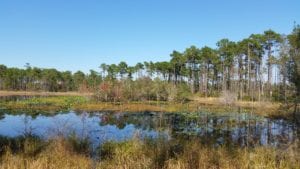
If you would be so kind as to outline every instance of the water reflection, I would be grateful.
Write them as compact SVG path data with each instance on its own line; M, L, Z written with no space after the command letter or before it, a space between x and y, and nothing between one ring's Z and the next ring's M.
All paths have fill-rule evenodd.
M4 102L11 101L19 101L26 100L32 98L47 97L45 94L45 96L37 95L12 95L8 96L0 96L0 100Z
M115 124L118 126L125 126L128 124L134 124L136 128L140 128L144 130L152 129L156 131L162 131L167 130L169 135L173 138L179 138L186 137L184 138L198 137L205 143L220 145L224 144L229 145L249 146L264 145L277 146L290 143L297 139L297 130L299 134L299 128L292 123L289 123L283 120L273 120L249 114L242 113L219 114L200 112L202 113L190 113L186 114L180 113L146 113L114 114L106 114L106 120L101 122L102 127L109 124Z
M72 111L49 116L39 115L32 117L25 114L14 115L7 112L3 114L0 120L0 135L4 136L15 137L21 135L32 134L37 135L43 138L47 138L59 135L67 136L74 133L79 137L84 138L88 137L95 146L102 142L108 140L114 140L118 141L132 138L137 133L142 137L155 137L162 135L170 139L184 139L199 138L205 144L217 145L250 146L262 145L273 146L283 146L291 143L299 137L299 127L293 123L288 122L280 119L270 119L250 114L242 113L211 113L207 112L191 113L158 113L152 112L136 113L88 112L72 112Z

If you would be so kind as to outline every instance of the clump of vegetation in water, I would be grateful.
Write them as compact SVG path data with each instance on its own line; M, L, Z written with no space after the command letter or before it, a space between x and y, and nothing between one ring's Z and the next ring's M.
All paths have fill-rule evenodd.
M49 97L34 97L22 100L16 101L1 102L1 106L7 109L11 109L30 110L54 110L58 111L63 110L67 110L76 105L81 104L87 103L88 99L86 97L78 96L53 96Z
M146 111L163 112L178 112L185 113L205 111L216 112L237 112L235 111L252 112L268 116L268 115L272 115L277 118L281 116L288 117L288 114L292 111L282 111L282 113L278 113L279 106L275 104L261 105L242 102L238 104L229 106L224 104L220 103L218 99L214 98L201 99L193 101L184 102L168 101L139 101L117 102L102 102L96 101L91 98L83 96L51 96L47 97L31 97L19 100L3 101L0 102L1 111L5 111L7 109L16 114L19 112L25 112L32 115L45 114L52 114L58 112L71 110L82 111L110 111L133 112L142 112ZM243 109L238 109L240 105Z

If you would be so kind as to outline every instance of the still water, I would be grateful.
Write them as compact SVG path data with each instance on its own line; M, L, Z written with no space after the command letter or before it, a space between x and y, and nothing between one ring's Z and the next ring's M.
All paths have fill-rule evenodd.
M195 113L173 113L141 112L136 113L122 112L117 113L109 112L73 112L75 111L62 112L51 115L41 115L32 116L25 113L14 114L4 110L0 114L0 136L14 137L31 134L39 136L45 139L59 135L66 136L72 134L80 138L88 138L95 146L100 144L105 141L110 140L120 141L130 139L135 136L156 138L162 136L168 139L180 139L199 138L202 142L217 145L254 146L260 145L277 147L287 145L299 138L299 126L281 119L271 119L247 113L240 113L236 112L226 113L201 112Z

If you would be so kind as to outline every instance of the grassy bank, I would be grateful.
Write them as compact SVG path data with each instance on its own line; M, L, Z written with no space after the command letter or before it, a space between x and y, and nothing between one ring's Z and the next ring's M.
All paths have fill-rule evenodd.
M93 93L77 92L55 92L33 91L6 91L0 90L0 96L32 96L91 96L92 94Z
M21 142L23 145L20 151L12 150L8 145L0 157L0 169L24 168L31 169L54 169L58 168L63 169L71 169L75 168L86 169L94 168L99 169L117 169L122 168L133 169L157 169L161 168L168 169L212 168L229 169L258 168L296 169L300 169L300 159L299 148L296 144L291 146L284 150L264 147L249 148L239 148L213 147L199 144L198 140L182 141L168 141L164 139L150 139L142 140L137 138L122 142L107 142L98 148L97 153L98 158L93 158L89 155L87 143L79 140L73 140L60 138L56 138L44 143L38 143L32 139Z
M155 101L123 102L101 102L93 101L92 97L88 96L67 95L65 96L57 95L56 94L45 97L47 95L39 95L42 97L31 97L19 100L9 101L0 100L0 108L4 109L8 109L16 111L48 112L52 112L68 110L87 111L118 111L135 112L146 111L169 112L185 112L208 111L220 112L241 111L251 112L265 116L269 116L281 118L289 118L291 115L292 109L290 110L283 107L280 103L262 102L236 101L232 103L228 104L223 103L219 98L200 98L198 97L188 102L183 103L173 102Z

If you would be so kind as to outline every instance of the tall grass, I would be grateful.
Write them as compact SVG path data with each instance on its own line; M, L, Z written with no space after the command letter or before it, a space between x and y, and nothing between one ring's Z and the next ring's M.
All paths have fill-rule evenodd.
M170 159L166 162L165 168L172 169L178 169L201 168L211 168L234 169L246 169L250 168L259 169L285 169L300 168L300 163L299 152L295 155L295 150L291 150L284 152L272 148L260 147L249 150L245 148L244 149L238 148L234 150L229 150L224 147L214 148L210 148L204 147L198 144L192 143L185 146L183 153L177 156L176 158Z
M102 162L98 163L98 167L108 169L135 168L139 169L150 168L181 169L247 169L251 168L258 169L296 169L300 168L300 157L299 148L294 147L290 147L290 149L281 150L268 147L259 147L250 149L244 148L239 148L229 149L226 147L212 147L201 144L196 140L188 141L183 145L177 143L167 142L162 140L158 140L142 142L137 140L130 140L129 142L112 144L114 143L108 143L104 146L108 146L111 154L107 153L103 156L108 155Z
M64 138L56 138L42 145L45 145L41 151L35 151L41 146L33 146L30 148L26 148L21 151L13 151L8 146L5 151L1 156L0 169L20 169L24 168L33 169L84 169L88 169L92 168L99 169L156 169L160 168L167 169L192 169L196 168L205 169L244 169L248 168L259 169L263 168L272 169L300 169L300 157L299 146L297 143L285 149L277 149L269 147L243 148L234 147L230 148L225 146L221 147L216 147L200 144L198 140L168 140L163 138L153 139L145 139L141 140L136 138L128 141L118 142L109 141L101 145L98 150L98 158L92 157L80 145L78 149L78 145L86 143L84 142L79 144L80 140L76 141ZM29 152L38 152L36 153L27 153Z
M109 169L113 169L136 168L136 169L151 168L152 160L145 151L144 146L142 142L137 140L132 140L120 143L112 142L108 142L103 145L100 151L101 151L102 160L98 163L97 168Z
M3 169L59 169L85 169L92 168L93 160L83 155L77 154L67 145L65 140L61 139L57 139L51 142L42 152L35 156L24 155L23 153L19 153L15 154L8 149L1 159L1 163L0 168Z

